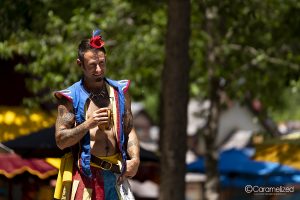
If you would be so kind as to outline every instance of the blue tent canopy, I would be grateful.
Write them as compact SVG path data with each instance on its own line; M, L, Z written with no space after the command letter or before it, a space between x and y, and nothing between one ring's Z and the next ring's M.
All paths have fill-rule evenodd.
M250 158L254 149L245 149L239 150L235 149L232 149L221 152L220 156L218 169L221 176L220 180L223 186L228 186L243 187L249 184L253 184L261 186L264 185L279 185L300 183L300 170L295 169L291 167L278 163L268 162L255 161ZM196 161L192 163L187 166L187 172L193 172L204 173L205 169L203 157L199 157Z

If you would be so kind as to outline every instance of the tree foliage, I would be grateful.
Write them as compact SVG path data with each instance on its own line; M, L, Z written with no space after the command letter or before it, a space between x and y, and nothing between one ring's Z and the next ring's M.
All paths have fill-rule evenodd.
M166 26L166 3L162 1L146 1L142 4L134 0L91 1L67 0L60 1L48 0L16 0L13 5L9 0L0 1L1 24L2 30L0 34L0 59L12 59L17 56L22 57L20 64L16 67L17 71L30 74L31 78L27 80L28 88L35 94L40 95L34 100L25 101L29 104L36 102L49 102L51 98L51 91L63 88L77 80L80 76L80 72L76 64L77 45L81 39L90 37L91 31L97 27L102 28L108 52L109 77L117 79L127 78L132 80L132 92L135 100L144 100L150 108L156 108L160 84L164 55L164 38ZM206 43L218 40L214 50L219 63L217 72L223 83L227 92L231 98L242 99L246 92L251 92L253 96L274 108L282 104L282 100L278 92L288 86L291 79L297 79L299 72L299 39L297 35L299 27L294 25L299 23L300 19L297 13L300 8L299 2L292 0L283 2L279 0L271 1L217 1L213 0L201 1L192 0L192 15L190 51L192 66L190 75L192 82L190 86L192 96L206 96L208 81L204 60ZM214 18L215 28L213 36L203 31L203 25L207 14ZM149 109L152 115L155 116L154 109Z
M115 79L132 79L132 95L135 100L144 100L150 103L150 106L155 106L155 101L160 83L160 77L164 55L163 45L166 20L165 6L163 2L146 1L144 5L134 1L113 0L109 1L69 1L35 0L25 1L17 0L14 5L7 1L2 1L1 12L5 13L2 23L4 31L1 33L0 54L1 59L13 59L17 56L22 57L22 61L16 67L16 71L30 74L30 79L27 80L27 86L33 93L39 95L35 99L31 98L26 101L29 105L44 102L51 102L51 92L57 89L62 89L78 80L81 74L76 64L77 46L82 39L91 37L92 30L96 28L102 29L108 55L108 76ZM15 20L17 24L10 23L12 17L19 20ZM19 12L21 8L25 8L23 12Z
M220 78L220 83L228 95L233 99L243 100L247 93L251 93L252 97L260 99L263 103L271 108L277 107L283 104L283 99L281 93L286 87L289 87L293 80L298 80L300 71L299 64L299 38L297 34L299 27L292 25L300 22L300 17L296 14L300 10L299 2L291 0L283 2L279 0L271 1L248 0L244 1L222 1L209 0L205 1L194 1L193 20L192 27L193 45L196 48L191 48L191 53L193 58L197 57L199 59L193 59L194 63L194 67L191 75L193 82L202 88L207 87L208 81L203 74L206 74L205 59L201 59L205 53L205 46L210 43L214 43L213 53L214 51L216 63L216 76ZM212 34L208 34L203 28L203 25L208 17L213 20ZM196 87L192 85L192 90L193 94L205 96L207 90L197 91Z

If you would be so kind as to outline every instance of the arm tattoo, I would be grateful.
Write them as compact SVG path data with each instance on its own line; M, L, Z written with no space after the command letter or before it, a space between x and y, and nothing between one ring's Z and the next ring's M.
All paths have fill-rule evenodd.
M66 107L62 105L60 105L59 104L58 109L57 126L58 124L61 128L63 126L69 128L73 127L75 122L75 117L74 113L72 113L66 109Z
M82 125L80 125L76 127L71 129L64 129L60 131L60 137L58 136L59 139L57 139L57 145L63 148L69 147L72 146L80 141L81 138L85 135L87 131L85 127Z
M140 150L138 138L135 131L133 127L133 116L131 110L131 101L130 96L127 91L127 93L125 93L125 112L123 120L124 124L124 129L126 136L127 138L128 136L127 148L127 152L131 159L134 159L139 160L140 154Z
M125 111L123 120L124 124L124 130L126 135L128 135L131 131L133 127L133 116L131 110L131 99L129 93L127 93L129 92L125 93Z
M66 111L67 108L69 103L67 99L63 98L59 99L58 113L59 117L62 117Z
M128 142L128 148L129 150L131 146L137 146L138 145L138 141L136 140L132 140Z
M130 111L126 111L124 117L124 130L126 134L129 134L133 127L133 117L131 112Z
M73 112L72 106L70 106L70 103L65 100L61 100L59 105L58 108L58 114L56 122L56 142L58 147L62 149L69 147L77 143L85 134L87 130L86 129L84 125L82 124L74 128L75 122L75 115Z
M136 136L132 138L128 141L127 146L127 151L131 159L135 158L139 158L139 143L137 138Z
M75 116L73 113L65 113L61 119L63 124L68 124L72 126L74 123L73 124Z

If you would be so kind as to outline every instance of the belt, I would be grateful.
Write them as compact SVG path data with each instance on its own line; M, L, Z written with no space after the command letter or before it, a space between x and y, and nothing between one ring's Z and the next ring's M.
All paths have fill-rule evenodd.
M91 155L91 162L97 165L102 169L105 170L109 170L115 173L120 174L121 172L119 166L120 165L114 164L112 163L101 159L93 155Z

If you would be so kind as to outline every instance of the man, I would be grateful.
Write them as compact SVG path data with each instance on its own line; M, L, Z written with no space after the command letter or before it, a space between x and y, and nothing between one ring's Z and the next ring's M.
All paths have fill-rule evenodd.
M116 81L106 78L106 56L104 46L104 42L100 34L100 30L94 31L91 39L82 40L78 48L78 56L77 63L80 67L83 73L83 79L64 90L55 92L55 96L59 101L55 135L57 146L61 149L71 148L71 152L65 155L62 159L61 166L57 181L54 197L56 199L86 199L113 200L134 199L129 186L127 178L132 177L136 174L140 163L139 154L139 142L133 126L130 97L127 91L130 83L128 80Z

